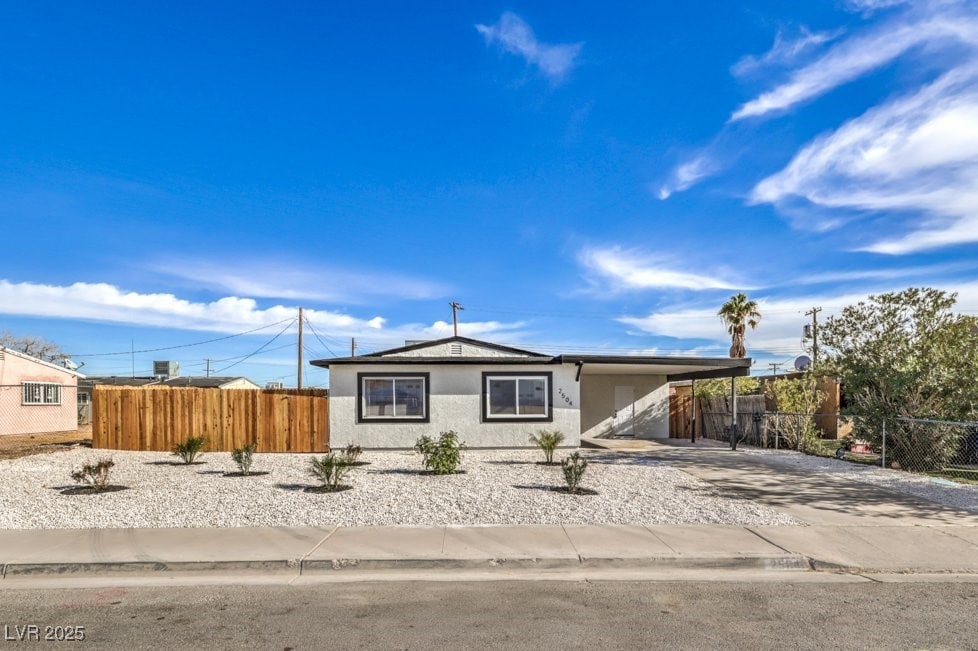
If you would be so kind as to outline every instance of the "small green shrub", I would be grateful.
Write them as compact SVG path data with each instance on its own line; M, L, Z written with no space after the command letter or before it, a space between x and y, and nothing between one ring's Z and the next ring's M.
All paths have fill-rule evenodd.
M175 446L173 454L179 457L185 464L189 464L193 463L207 443L207 439L203 437L191 436L181 443Z
M115 464L111 458L104 458L99 460L94 464L84 464L81 470L76 470L71 473L72 479L77 482L88 485L98 492L107 488L110 470Z
M437 441L425 435L418 439L414 448L418 452L422 454L424 467L436 475L454 474L461 463L462 453L466 447L464 443L459 441L457 433L453 431L441 432Z
M341 451L341 458L349 465L355 465L357 462L363 451L361 446L355 443L350 443Z
M336 490L342 480L346 475L349 470L349 466L343 457L338 456L334 453L330 453L320 458L312 457L309 470L310 474L320 480L327 489Z
M529 439L531 443L535 444L543 451L545 458L546 465L553 465L553 457L555 449L565 440L564 434L559 431L553 431L541 430L538 435L530 435Z
M579 483L587 467L588 463L586 459L581 456L579 452L575 452L568 457L562 460L561 463L563 473L569 492L576 493L579 491Z
M251 443L239 448L234 449L231 454L232 459L238 467L242 475L248 475L253 464L253 456L257 448L257 443Z

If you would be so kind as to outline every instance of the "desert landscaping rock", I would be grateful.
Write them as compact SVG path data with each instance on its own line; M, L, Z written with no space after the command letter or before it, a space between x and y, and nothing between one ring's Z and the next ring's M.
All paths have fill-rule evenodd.
M539 450L471 450L463 458L464 475L422 476L420 457L412 452L364 452L368 466L351 469L344 480L355 488L339 493L310 494L302 489L315 484L307 470L310 454L257 454L255 460L268 475L251 477L248 481L229 481L222 473L236 470L229 453L207 453L208 469L154 464L169 457L168 453L116 452L75 449L0 462L5 487L0 493L0 528L16 529L167 527L310 526L552 524L674 524L797 525L798 520L766 506L720 495L713 486L663 462L642 456L602 451L582 451L590 464L581 486L599 494L582 498L548 490L564 484L560 468L537 465ZM131 487L122 492L68 499L50 488L64 486L70 470L93 458L110 454L115 463L110 481Z

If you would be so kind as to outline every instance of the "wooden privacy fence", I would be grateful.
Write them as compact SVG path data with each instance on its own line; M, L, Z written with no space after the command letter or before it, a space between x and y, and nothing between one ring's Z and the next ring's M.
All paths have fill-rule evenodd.
M191 436L201 436L207 438L209 451L227 451L255 442L259 452L324 452L329 450L327 391L320 389L296 390L271 390L152 387L120 387L96 386L92 395L92 448L145 451L171 451L173 446Z

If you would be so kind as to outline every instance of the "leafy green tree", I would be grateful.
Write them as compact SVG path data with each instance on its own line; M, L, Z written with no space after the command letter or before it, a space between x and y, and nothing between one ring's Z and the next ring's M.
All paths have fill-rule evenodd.
M765 384L765 394L774 401L777 412L784 414L777 418L776 423L779 431L791 448L808 451L814 448L818 435L818 429L814 417L826 397L826 393L818 388L818 376L811 370L798 377L776 379Z
M732 343L728 353L731 358L743 358L747 356L745 342L746 328L756 329L761 317L757 303L750 299L743 293L738 293L723 304L717 314L726 326L732 339Z
M903 291L870 296L868 300L846 307L838 316L830 317L819 331L828 350L827 367L839 377L849 404L847 411L857 416L854 434L878 443L884 421L887 429L888 456L908 470L929 470L941 467L956 450L963 428L952 428L902 421L897 418L923 418L939 420L974 420L978 415L978 325L974 318L954 314L956 294L930 288L910 288Z
M695 384L695 396L699 400L718 398L724 398L730 395L730 380L725 378L715 378L717 379L697 380ZM760 383L757 377L743 376L735 378L736 389L739 396L751 395L759 393L760 389Z

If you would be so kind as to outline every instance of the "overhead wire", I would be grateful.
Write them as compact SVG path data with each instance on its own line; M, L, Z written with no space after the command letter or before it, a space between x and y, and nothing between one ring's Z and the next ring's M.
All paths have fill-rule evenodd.
M284 328L267 342L253 352L245 356L241 359L221 369L214 371L214 374L219 374L245 361L255 355L261 352L268 346L276 340L290 328L297 320L295 317L287 320L289 321Z
M172 346L135 350L131 350L103 353L69 354L69 357L93 357L106 356L129 355L140 353L157 352L185 348L222 341L257 332L289 321L291 325L296 319L294 316L286 319L258 327L250 330L208 340Z
M308 319L307 317L303 317L305 323L309 328L319 342L331 356L338 357L330 348L316 330Z

